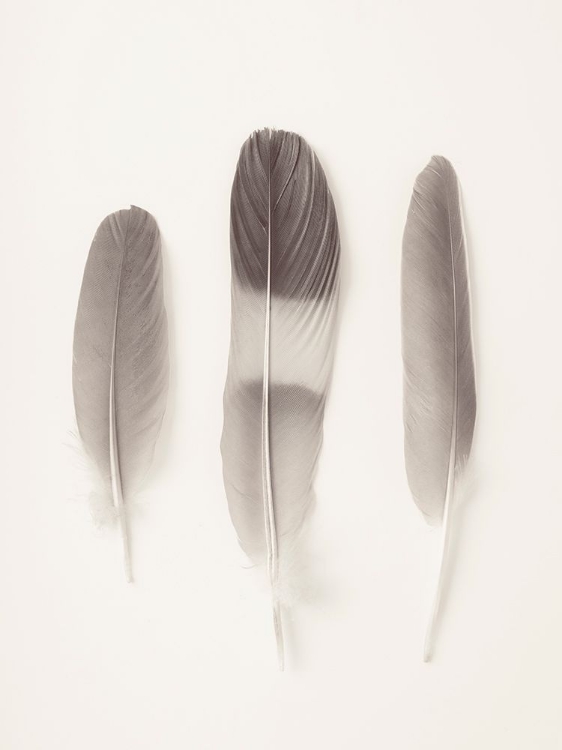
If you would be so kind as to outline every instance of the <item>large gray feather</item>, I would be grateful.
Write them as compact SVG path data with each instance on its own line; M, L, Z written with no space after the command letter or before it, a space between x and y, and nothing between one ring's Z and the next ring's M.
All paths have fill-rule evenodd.
M126 504L137 490L150 464L164 413L168 386L168 352L167 321L163 297L162 264L159 230L153 216L140 208L132 207L107 216L96 232L86 264L75 323L73 362L73 390L78 429L86 451L98 470L107 501L115 507L123 533L126 575L131 579L125 510Z
M416 180L403 238L402 271L402 343L404 370L404 419L406 468L410 488L415 502L431 523L447 522L449 506L461 473L470 455L476 412L476 399L470 313L468 270L458 179L452 166L444 157L434 156ZM445 539L449 527L445 524Z
M274 598L275 623L282 664L282 645L278 607L279 561L288 556L313 500L313 479L321 445L324 408L332 367L336 306L339 283L339 237L335 209L322 167L309 145L297 134L265 129L252 135L242 147L232 190L231 213L232 309L230 358L224 397L224 427L222 439L223 472L230 513L242 547L257 564L267 560Z

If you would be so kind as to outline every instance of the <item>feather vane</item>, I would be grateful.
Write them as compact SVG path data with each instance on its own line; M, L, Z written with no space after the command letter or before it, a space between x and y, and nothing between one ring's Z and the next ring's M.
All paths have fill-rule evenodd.
M280 667L284 664L279 598L280 561L291 555L291 548L313 501L313 478L321 445L324 408L332 368L335 317L339 283L339 235L333 201L320 162L304 139L291 132L264 130L253 134L242 147L232 190L231 209L232 310L230 355L224 398L224 427L221 445L225 486L230 512L241 546L255 563L267 562L273 597L274 620Z
M437 594L426 638L424 658L430 659L434 629L440 604L450 528L451 508L457 486L470 455L476 414L476 398L470 308L468 266L458 179L450 161L435 155L416 180L404 233L402 259L402 346L404 370L404 414L405 460L408 480L414 501L429 522L438 525L443 524L443 544Z
M125 571L128 581L132 576L125 505L139 488L149 466L164 413L168 386L168 352L167 321L164 303L160 235L155 219L143 209L132 207L107 216L96 232L86 264L75 323L73 357L73 386L75 409L79 432L85 449L99 473L105 492L106 502L114 507L122 531Z

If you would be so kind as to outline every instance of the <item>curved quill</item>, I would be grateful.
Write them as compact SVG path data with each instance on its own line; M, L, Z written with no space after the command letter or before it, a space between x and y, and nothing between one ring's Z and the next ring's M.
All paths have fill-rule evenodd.
M163 297L162 266L159 230L153 217L141 208L131 207L108 216L100 225L95 235L86 264L75 323L73 361L73 390L78 429L86 451L98 470L105 492L105 501L115 507L123 537L125 570L128 581L132 578L125 509L128 501L138 488L150 463L165 409L168 384L168 352L167 321Z
M434 156L416 180L403 238L402 271L402 343L404 370L404 418L406 467L409 484L414 500L429 522L443 523L443 544L437 593L426 639L424 655L426 661L431 657L433 633L439 611L443 576L448 547L451 505L460 476L470 454L476 413L476 400L471 328L468 270L458 180L452 165L444 157Z
M313 498L313 477L321 445L324 407L332 366L335 315L339 283L339 236L334 206L321 165L309 145L297 134L280 131L263 130L253 134L242 147L232 190L231 211L232 309L229 365L224 397L224 426L221 446L225 487L231 516L242 548L257 563L267 561L273 598L274 620L280 667L284 665L279 599L279 561L291 555L291 544L302 525Z

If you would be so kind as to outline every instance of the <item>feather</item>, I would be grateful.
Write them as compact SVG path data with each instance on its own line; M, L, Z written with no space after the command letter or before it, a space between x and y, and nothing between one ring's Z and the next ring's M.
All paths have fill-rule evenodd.
M73 392L78 429L86 452L95 466L104 489L105 502L115 507L122 534L126 580L132 580L126 513L126 505L139 487L150 464L164 413L168 386L168 352L167 321L163 295L162 264L159 230L153 217L141 208L131 207L108 216L100 225L94 237L85 268L75 324L73 358Z
M451 511L456 489L470 455L476 412L476 398L470 312L468 268L458 179L452 166L444 157L435 156L416 179L404 233L402 259L402 345L404 372L404 421L406 470L410 489L416 504L429 522L443 526L443 540L436 596L425 641L424 660L430 660L433 644L433 635L439 611L451 524Z
M334 205L322 167L309 145L298 134L264 129L253 134L242 147L232 189L231 210L232 313L230 354L224 397L224 425L221 445L224 481L230 514L243 550L257 564L266 562L272 591L274 620L280 668L283 669L283 642L280 609L280 560L285 571L295 541L313 501L313 478L322 441L324 407L331 374L334 344L334 329L339 283L339 235Z

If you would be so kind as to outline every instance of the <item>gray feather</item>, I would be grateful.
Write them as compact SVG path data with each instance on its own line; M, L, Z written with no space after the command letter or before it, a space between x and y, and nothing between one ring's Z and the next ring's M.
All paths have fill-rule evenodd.
M409 485L416 504L431 522L440 522L443 515L450 477L455 481L470 455L476 412L476 403L467 260L458 182L454 169L446 159L435 155L416 180L404 234L402 262L402 345L404 369L404 408L405 458Z
M97 468L109 503L114 505L121 520L125 545L125 565L129 567L124 505L138 489L150 464L164 413L168 386L168 354L167 321L164 305L160 237L156 222L150 214L139 207L113 213L103 221L95 235L86 264L75 324L73 362L73 390L78 429L86 451Z
M224 426L222 440L223 472L230 513L242 547L255 562L268 561L272 586L277 586L279 558L290 554L291 545L313 501L313 478L321 445L324 408L332 367L335 316L339 282L339 236L334 206L320 162L303 138L290 132L263 130L252 135L242 147L233 186L231 204L232 311L229 365L224 397Z

